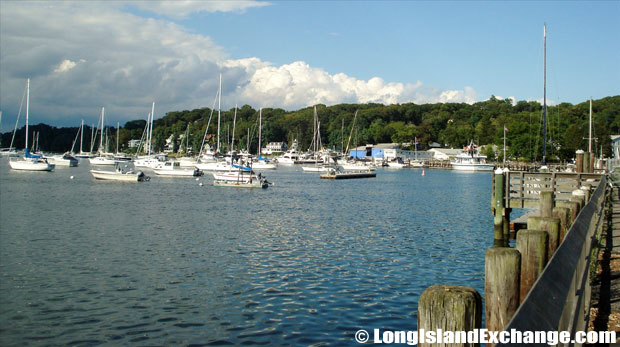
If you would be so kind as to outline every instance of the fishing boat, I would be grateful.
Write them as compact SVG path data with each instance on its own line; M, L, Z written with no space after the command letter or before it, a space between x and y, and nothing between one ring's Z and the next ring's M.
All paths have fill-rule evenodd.
M24 157L19 159L11 158L16 160L10 160L9 163L10 167L15 170L30 171L51 171L55 168L55 164L49 163L46 159L39 155L34 155L29 152L28 143L28 137L29 129L28 131L29 117L29 103L30 81L31 80L27 79L26 88L26 114L25 137L25 144Z
M152 170L157 175L161 176L178 177L195 177L202 176L203 172L197 168L191 169L186 169L182 168L180 162L176 161L169 161L161 163Z
M125 171L117 164L114 171L95 170L89 170L95 179L100 180L106 180L128 182L136 182L149 181L150 177L145 175L142 171L132 171L134 170Z
M478 146L471 141L469 145L465 147L462 152L455 157L454 161L451 161L451 164L454 170L463 171L491 171L495 168L494 164L490 164L486 163L486 156L480 154Z

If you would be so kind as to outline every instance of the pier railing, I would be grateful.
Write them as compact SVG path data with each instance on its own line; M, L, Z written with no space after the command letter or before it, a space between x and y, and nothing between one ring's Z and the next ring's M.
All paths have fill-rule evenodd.
M606 181L605 176L601 176L597 188L572 224L563 241L544 269L504 330L510 331L514 329L518 331L569 331L574 338L576 331L586 331L588 318L591 292L590 281L590 265L593 242L597 232L601 230L603 224L604 206L606 194ZM504 346L509 346L512 344L498 344Z
M597 187L603 176L602 174L586 173L534 173L519 171L518 172L510 171L506 173L505 204L505 208L539 208L540 192L552 190L554 193L554 201L569 201L573 191L578 189L584 185L590 185L593 189ZM495 182L492 183L493 190L495 190ZM495 180L495 174L492 179Z

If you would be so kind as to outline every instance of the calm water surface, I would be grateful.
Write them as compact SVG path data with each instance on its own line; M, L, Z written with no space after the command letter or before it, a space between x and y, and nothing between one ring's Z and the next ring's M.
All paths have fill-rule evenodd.
M174 345L229 344L272 345L355 344L354 333L359 329L416 329L417 300L424 289L433 284L455 284L472 286L483 294L484 253L492 244L492 218L490 210L491 174L427 170L424 177L419 170L378 170L376 179L325 181L296 167L284 167L266 174L276 185L263 191L212 187L210 177L201 178L202 188L194 178L153 178L141 184L93 181L83 160L77 168L58 168L52 173L11 172L4 157L0 163L0 345Z

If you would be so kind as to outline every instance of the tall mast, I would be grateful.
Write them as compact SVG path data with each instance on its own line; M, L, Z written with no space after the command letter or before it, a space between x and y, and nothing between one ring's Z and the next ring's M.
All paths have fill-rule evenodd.
M148 151L148 155L151 155L152 147L152 138L153 128L154 110L154 102L152 102L152 108L150 122L150 129L148 143L149 147Z
M101 114L101 128L100 139L100 143L99 150L98 150L100 154L102 153L103 145L104 127L104 107L102 107Z
M237 109L237 105L235 105L234 117L233 122L233 129L231 143L231 147L230 152L231 150L231 156L234 149L234 140L236 128L236 123Z
M220 151L220 132L221 112L221 100L222 80L222 76L220 72L219 86L218 109L218 128L217 141L216 152L219 153Z
M117 137L116 152L118 155L119 151L119 142L120 128L120 124L121 123L117 122Z
M25 134L26 132L25 139L25 150L28 151L28 136L29 128L28 129L29 120L29 77L27 80L27 85L26 104L26 125Z
M82 118L81 122L80 139L80 153L83 153L83 128L84 122Z
M546 97L546 23L544 26L544 76L543 99L543 148L542 165L546 165L546 118L547 114Z
M591 153L592 153L592 99L590 99L589 121L589 131L588 144L589 142L588 148L588 152Z
M262 108L260 108L259 111L259 123L258 142L258 149L257 151L259 159L260 159L261 152L261 148L262 126Z

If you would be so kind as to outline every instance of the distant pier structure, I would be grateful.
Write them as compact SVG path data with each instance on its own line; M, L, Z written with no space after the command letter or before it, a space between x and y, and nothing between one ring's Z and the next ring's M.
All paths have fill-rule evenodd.
M598 254L598 246L607 213L605 207L610 195L610 186L604 173L595 173L592 156L578 150L575 173L563 173L512 171L498 168L493 175L491 205L494 220L492 248L488 249L485 255L485 279L484 308L481 313L482 297L473 288L456 286L452 283L448 285L435 285L427 289L420 297L418 307L418 329L451 331L456 327L469 331L481 327L480 314L484 314L486 327L490 331L518 331L525 332L542 331L568 331L574 341L577 332L586 331L589 318L591 290L591 267ZM521 228L511 232L510 214L513 208L534 209L520 224ZM435 346L468 346L477 344L446 344L435 344ZM502 346L523 344L499 342ZM511 238L516 240L512 248ZM573 343L564 344L559 345L577 345Z

